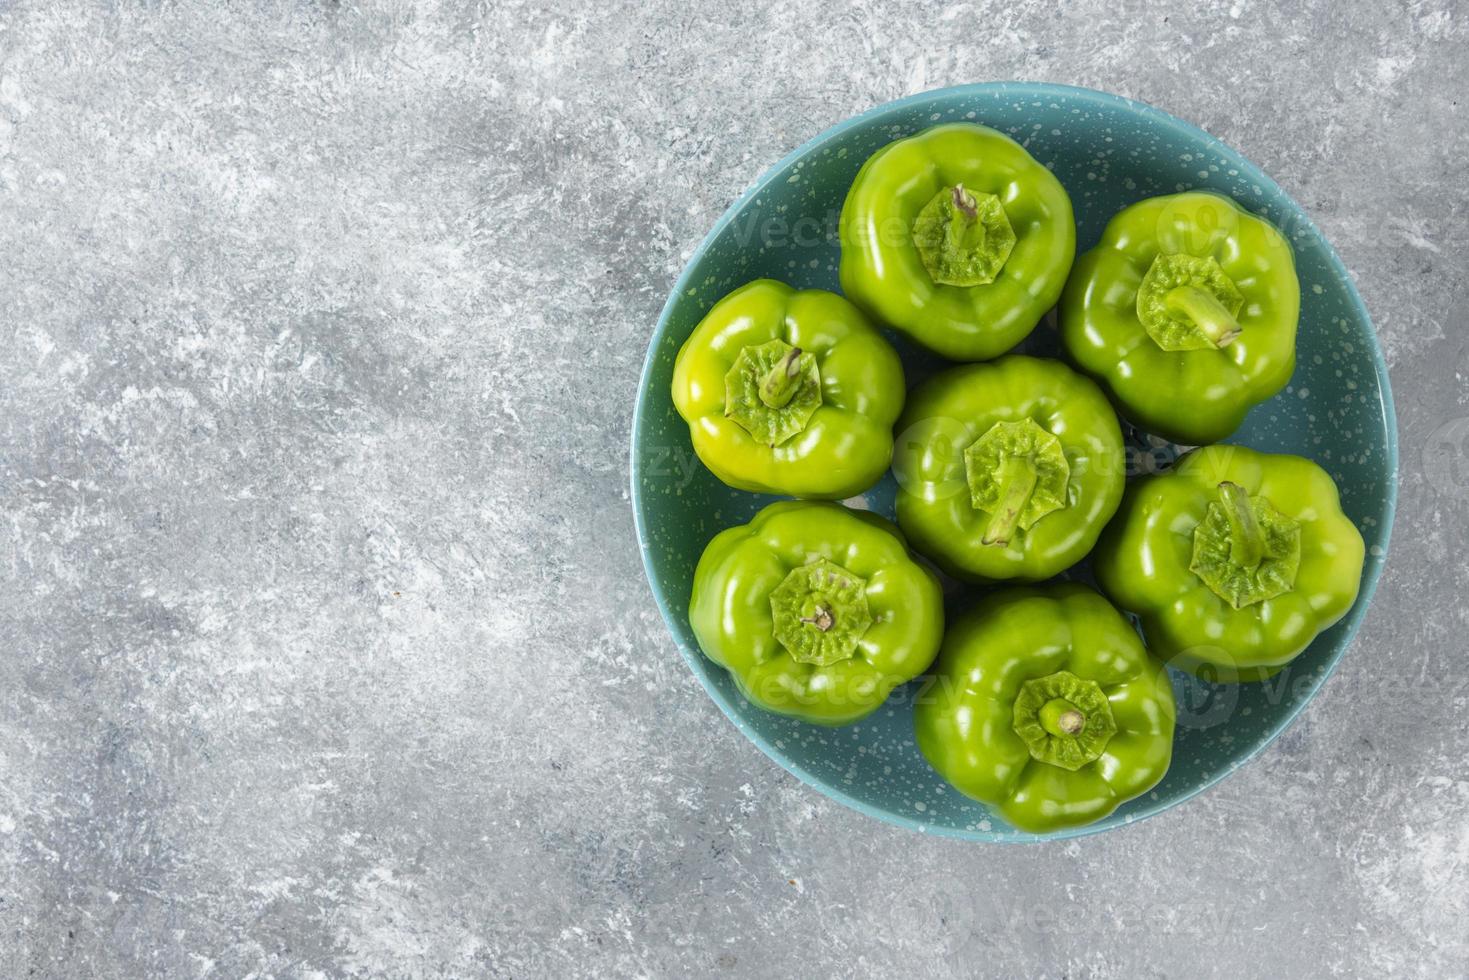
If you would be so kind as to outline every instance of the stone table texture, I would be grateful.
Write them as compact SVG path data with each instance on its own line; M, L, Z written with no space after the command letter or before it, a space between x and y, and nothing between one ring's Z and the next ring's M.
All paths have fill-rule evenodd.
M117 3L15 1L0 6L0 569L0 977L880 977L1463 976L1469 961L1469 791L1465 638L1469 587L1469 333L1469 8L1456 0L1179 3L1026 0L951 4L844 2ZM1203 126L1261 165L1307 208L1355 274L1392 369L1402 434L1401 507L1385 577L1353 650L1297 725L1257 760L1191 803L1127 829L1065 844L1003 848L927 838L857 815L802 786L743 739L700 690L665 630L642 574L627 491L630 416L643 354L668 288L709 226L770 163L831 124L894 97L950 84L1010 77L1081 84L1148 101Z

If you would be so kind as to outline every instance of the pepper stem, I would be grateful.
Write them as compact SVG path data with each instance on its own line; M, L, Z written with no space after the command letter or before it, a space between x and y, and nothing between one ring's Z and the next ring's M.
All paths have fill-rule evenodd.
M1219 484L1220 498L1230 527L1230 561L1241 567L1249 569L1258 566L1264 556L1264 535L1255 516L1246 489L1234 483L1226 481Z
M1045 703L1040 709L1039 718L1042 726L1050 735L1059 737L1074 736L1078 734L1085 728L1086 716L1069 701L1062 698L1053 698Z
M1182 315L1202 331L1217 348L1223 348L1239 336L1241 328L1238 322L1225 306L1209 291L1190 284L1172 288L1164 297L1164 304L1170 312Z
M985 247L986 235L986 228L979 219L978 200L960 184L956 184L952 190L951 197L953 212L946 234L948 245L958 251L981 250Z
M763 404L772 409L780 409L789 403L799 388L802 373L799 360L803 351L798 347L792 347L774 365L762 380L759 389L759 396Z
M817 606L811 617L801 617L800 622L813 625L820 631L824 633L831 629L835 621L831 611L823 606Z
M972 221L978 217L978 203L972 194L963 187L962 183L957 183L952 190L952 201L955 208Z
M1025 507L1037 485L1038 475L1035 465L1029 457L1006 457L998 481L1001 487L1000 500L985 529L982 539L984 545L1007 545L1017 525L1021 512Z

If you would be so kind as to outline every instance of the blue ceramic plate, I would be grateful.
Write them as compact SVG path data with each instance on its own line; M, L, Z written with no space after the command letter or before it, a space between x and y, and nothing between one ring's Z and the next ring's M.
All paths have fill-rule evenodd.
M1343 507L1365 537L1368 553L1360 596L1350 613L1268 684L1214 686L1174 673L1180 716L1172 767L1158 787L1095 824L1047 836L1068 837L1109 829L1173 807L1224 777L1276 738L1307 704L1346 651L1373 593L1386 555L1396 496L1396 425L1386 370L1368 314L1338 257L1296 202L1253 164L1203 131L1149 106L1100 92L1048 84L994 83L943 89L887 104L832 128L779 162L724 214L691 259L665 305L644 364L632 440L632 496L643 559L656 600L690 667L727 717L771 758L820 792L879 819L921 831L984 841L1034 840L952 789L929 767L914 744L910 711L918 682L898 690L884 707L854 727L826 729L764 713L744 700L726 673L702 656L690 631L687 612L693 568L706 543L721 529L747 520L772 499L727 488L698 463L669 393L676 351L711 306L730 289L761 276L839 292L837 221L847 189L861 164L880 146L940 122L972 120L1010 134L1059 177L1071 197L1076 214L1078 254L1096 244L1107 220L1127 204L1155 195L1205 187L1222 192L1281 227L1294 245L1303 292L1296 373L1285 391L1254 409L1230 442L1312 458L1329 470L1341 491ZM1169 464L1177 449L1131 431L1131 470L1141 473ZM894 336L912 386L943 364ZM1052 315L1019 349L1042 355L1060 354ZM890 476L853 503L892 516L894 485ZM977 590L950 586L950 611L968 605ZM1067 577L1090 580L1085 562Z

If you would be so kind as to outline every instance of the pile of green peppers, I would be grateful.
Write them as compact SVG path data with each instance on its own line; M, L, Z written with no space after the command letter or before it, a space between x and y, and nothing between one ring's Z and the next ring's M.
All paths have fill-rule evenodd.
M1355 603L1363 565L1363 538L1343 513L1332 477L1310 460L1219 443L1292 375L1301 295L1290 244L1271 224L1218 194L1196 191L1140 201L1113 217L1098 245L1077 260L1072 204L1058 179L1010 137L981 125L951 122L887 144L862 165L842 207L840 281L845 296L758 279L724 296L693 331L677 356L671 393L699 458L722 482L745 491L790 496L711 540L694 573L688 618L702 648L758 707L820 725L850 725L876 710L897 686L928 675L913 712L916 744L941 777L1018 828L1038 833L1093 822L1158 784L1169 767L1176 716L1168 666L1221 682L1256 682L1281 670ZM1120 415L1140 430L1196 448L1168 472L1128 481ZM881 330L889 327L958 364L908 391L900 360ZM1054 306L1067 362L1010 354ZM870 488L891 469L897 481L896 522L836 503ZM1000 586L946 626L938 568L958 582ZM1101 592L1077 583L1039 585L1089 557Z

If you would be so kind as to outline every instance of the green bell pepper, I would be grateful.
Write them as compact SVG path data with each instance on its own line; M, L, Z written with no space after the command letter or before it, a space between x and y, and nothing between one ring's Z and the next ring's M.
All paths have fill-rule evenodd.
M1190 452L1173 471L1133 482L1120 510L1093 554L1093 568L1102 588L1118 605L1139 615L1149 647L1168 662L1210 680L1247 681L1268 679L1304 650L1317 635L1345 615L1357 597L1364 560L1363 538L1341 509L1336 485L1322 468L1301 456L1264 454L1239 446L1216 445Z
M970 123L948 123L888 144L868 158L849 189L840 218L840 280L845 295L877 317L951 360L972 361L996 357L1023 340L1058 299L1075 254L1075 228L1070 200L1058 179L1012 139L990 128Z
M728 671L746 698L763 709L822 725L844 725L858 720L880 707L893 689L929 668L943 635L942 594L935 576L914 561L896 528L879 516L829 503L784 501L763 508L749 524L724 530L711 541L696 567L689 610L690 625L705 655Z
M1058 308L1062 341L1076 364L1106 387L1124 416L1148 431L1188 446L1216 442L1234 432L1252 406L1273 396L1291 379L1301 291L1290 244L1270 223L1239 208L1231 199L1214 193L1193 192L1147 199L1123 210L1110 221L1099 245L1078 259Z
M736 289L716 303L677 353L671 395L676 409L689 426L694 450L706 466L726 484L743 490L827 499L847 498L871 487L886 471L892 454L892 426L904 403L905 387L902 366L895 351L857 308L838 295L820 290L796 290L776 280L761 279Z
M913 545L955 577L973 580L1040 580L1058 573L1086 556L1117 507L1123 491L1125 462L1119 424L1105 397L1095 385L1059 362L1011 354L991 363L955 367L916 387L901 420L893 467L899 487L896 500L897 519Z
M1095 591L1075 583L1040 589L1012 589L990 596L953 624L944 641L934 674L917 697L914 722L918 746L935 770L962 793L985 803L1016 828L1038 833L1094 822L1159 783L1170 763L1177 709L1165 666L1150 656L1125 618Z

